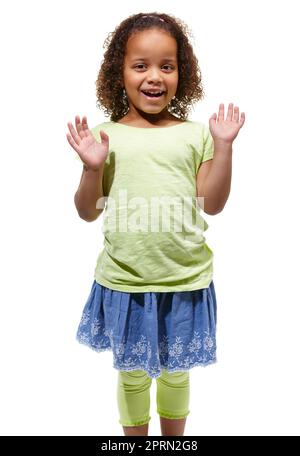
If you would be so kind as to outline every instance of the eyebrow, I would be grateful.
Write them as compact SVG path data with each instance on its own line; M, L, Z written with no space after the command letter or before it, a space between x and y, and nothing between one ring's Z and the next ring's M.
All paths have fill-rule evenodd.
M164 61L169 62L174 62L177 60L174 58L163 58L160 60ZM133 62L141 60L145 60L146 61L150 59L143 57L138 57L131 60Z

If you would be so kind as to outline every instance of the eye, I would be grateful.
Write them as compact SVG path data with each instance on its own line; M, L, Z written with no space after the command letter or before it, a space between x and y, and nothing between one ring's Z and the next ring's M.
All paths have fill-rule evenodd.
M143 68L140 68L145 66L145 64L139 64L134 67L137 69L141 69ZM174 68L170 65L167 64L163 65L163 68L168 67L168 69L172 70Z

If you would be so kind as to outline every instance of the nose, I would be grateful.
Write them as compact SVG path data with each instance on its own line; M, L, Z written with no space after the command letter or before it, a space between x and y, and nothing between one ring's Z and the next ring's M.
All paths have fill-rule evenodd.
M153 82L162 81L162 76L159 69L157 68L151 67L153 68L150 68L147 74L147 81L149 82Z

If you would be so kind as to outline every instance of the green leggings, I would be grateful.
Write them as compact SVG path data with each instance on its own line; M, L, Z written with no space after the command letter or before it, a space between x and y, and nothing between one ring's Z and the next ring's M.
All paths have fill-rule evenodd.
M146 372L142 370L136 370L132 371L119 371L118 378L117 398L120 417L119 423L125 426L136 426L145 424L150 421L150 387L152 382L152 378L148 376ZM189 376L189 371L180 371L169 373L166 369L162 369L161 376L156 378L157 386L156 394L157 412L160 416L171 419L177 419L184 418L190 413L189 408L190 391Z

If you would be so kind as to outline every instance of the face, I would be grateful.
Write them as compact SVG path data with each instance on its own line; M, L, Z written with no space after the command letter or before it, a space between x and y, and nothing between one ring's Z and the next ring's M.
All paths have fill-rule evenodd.
M127 43L124 61L123 82L129 102L129 112L132 116L136 116L148 114L149 116L162 115L167 113L167 106L176 93L178 82L177 49L177 43L175 39L166 32L158 29L149 29L144 31L138 32L130 37ZM161 96L148 96L143 92L164 92Z

